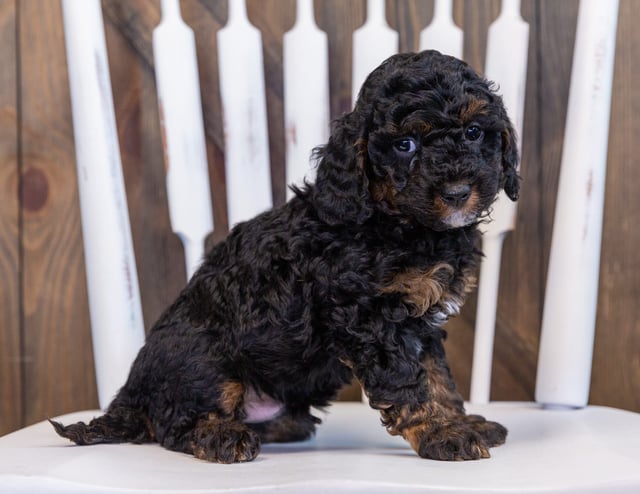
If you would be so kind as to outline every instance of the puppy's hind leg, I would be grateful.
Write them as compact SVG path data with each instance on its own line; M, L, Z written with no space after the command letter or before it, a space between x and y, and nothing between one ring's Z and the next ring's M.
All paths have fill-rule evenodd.
M193 455L200 459L225 464L252 461L258 454L261 446L259 435L242 422L235 420L225 420L212 413L205 419L199 420L194 429L192 439Z
M246 462L255 459L260 450L261 442L258 434L241 421L244 416L244 387L240 382L230 380L221 385L219 389L219 397L217 410L209 413L197 420L192 432L188 448L195 457L208 461L226 464L238 462Z

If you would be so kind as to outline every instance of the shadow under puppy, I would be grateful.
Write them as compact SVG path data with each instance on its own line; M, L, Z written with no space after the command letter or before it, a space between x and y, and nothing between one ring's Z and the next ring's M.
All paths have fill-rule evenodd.
M479 416L467 416L445 360L442 325L459 310L473 283L480 255L478 227L502 187L513 201L518 197L517 154L513 130L500 97L466 63L433 51L392 56L371 74L362 87L355 109L336 120L328 144L317 149L317 183L304 186L289 203L235 227L224 242L215 245L186 287L151 330L132 367L130 375L104 415L87 424L53 425L59 434L79 444L156 441L165 447L219 463L250 461L258 455L261 443L309 439L320 420L310 414L310 407L326 407L342 386L356 376L390 434L403 436L421 457L444 460L488 458L489 448L504 443L507 429Z

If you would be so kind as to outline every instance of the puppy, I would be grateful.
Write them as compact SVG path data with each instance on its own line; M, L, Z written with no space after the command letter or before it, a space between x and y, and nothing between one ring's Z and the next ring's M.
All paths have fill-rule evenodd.
M151 330L132 367L130 375L104 415L87 424L53 425L59 434L79 444L156 441L167 448L213 462L228 463L254 460L262 442L300 441L312 436L320 420L311 414L311 407L326 407L344 384L356 376L389 433L403 436L421 457L442 460L463 460L489 457L489 448L503 443L508 432L501 425L465 413L461 395L457 392L445 359L443 326L449 317L457 314L473 284L480 255L478 223L484 220L501 187L513 201L518 197L517 154L513 129L499 95L465 63L433 51L392 56L371 74L362 87L354 110L335 121L329 142L315 151L318 164L316 183L295 190L296 196L283 206L236 226L225 241L214 246L187 286Z

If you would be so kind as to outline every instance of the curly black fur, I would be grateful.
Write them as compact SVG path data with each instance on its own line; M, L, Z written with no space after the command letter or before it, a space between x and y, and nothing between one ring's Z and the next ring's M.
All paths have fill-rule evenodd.
M295 190L297 196L285 205L235 227L225 241L215 246L181 294L150 331L125 384L104 415L87 424L55 425L57 432L79 444L156 441L168 448L222 463L251 460L258 454L261 441L299 440L311 437L319 420L310 414L310 407L325 407L354 375L360 380L374 408L378 408L390 433L403 435L421 456L443 459L462 459L488 456L488 448L503 442L507 431L497 424L466 415L444 359L442 325L457 312L472 284L479 257L477 224L485 217L501 186L514 201L519 189L514 133L501 100L488 83L463 62L433 51L392 56L370 75L363 86L354 110L335 121L329 142L314 152L318 160L317 183ZM274 415L255 422L249 408L261 400L271 404Z

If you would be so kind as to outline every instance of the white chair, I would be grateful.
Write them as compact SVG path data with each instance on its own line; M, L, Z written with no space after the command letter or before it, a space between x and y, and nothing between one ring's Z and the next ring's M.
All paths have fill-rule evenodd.
M640 492L640 414L603 407L586 406L585 372L589 372L590 354L586 340L584 351L568 370L559 367L552 352L542 349L537 396L540 403L484 403L488 398L488 373L482 361L474 367L472 402L466 407L470 413L478 413L505 425L510 430L506 445L491 450L491 459L468 462L440 462L420 459L401 438L389 436L380 425L378 414L363 403L336 403L325 412L315 439L301 443L265 445L256 461L234 465L212 464L150 444L77 447L58 437L45 421L0 438L0 493L141 493L146 492L183 493L253 492L274 491L286 493L358 492L377 493L401 492L446 493L636 493ZM129 316L134 337L127 333L100 339L94 351L129 359L140 344L141 322ZM95 356L102 407L124 379L101 368L101 357ZM103 114L104 125L89 137L115 145L111 117ZM122 193L117 193L110 199L115 205L113 216L114 230L127 222L122 216ZM576 44L589 45L587 14L581 11ZM101 411L89 410L56 418L65 423L91 419ZM98 0L65 0L65 10L91 4L95 14ZM104 66L89 63L97 78L93 81L104 90ZM135 290L131 300L116 300L130 313L139 311ZM199 229L181 226L177 228L187 248L190 233L197 238ZM489 351L475 359L490 359L491 336L481 331L480 340ZM85 15L81 24L87 24L100 45L101 23L92 24ZM73 43L74 20L66 11L67 43ZM130 264L134 258L128 254L127 228L123 228L123 258ZM582 0L583 7L601 8L605 2ZM116 190L121 182L121 174L110 175ZM554 314L547 310L545 324L553 324ZM97 274L94 281L105 291L103 282ZM581 91L576 86L571 89L573 99ZM582 70L576 61L573 73ZM606 69L601 82L606 86ZM499 237L508 229L497 230ZM564 382L566 373L573 379ZM92 312L96 303L91 298ZM92 43L85 36L83 43Z

